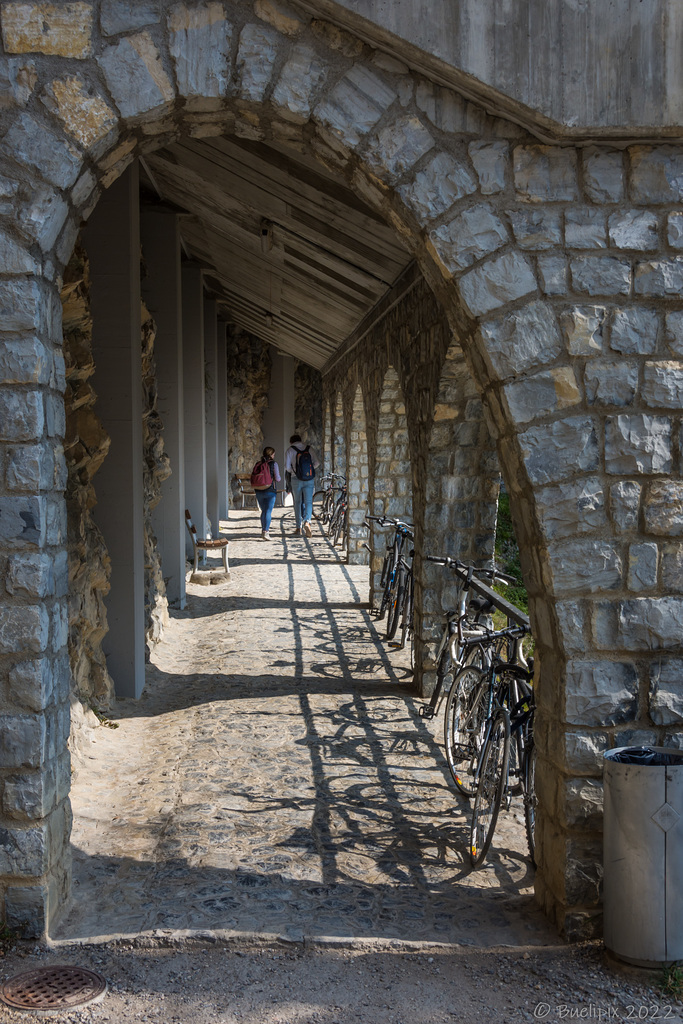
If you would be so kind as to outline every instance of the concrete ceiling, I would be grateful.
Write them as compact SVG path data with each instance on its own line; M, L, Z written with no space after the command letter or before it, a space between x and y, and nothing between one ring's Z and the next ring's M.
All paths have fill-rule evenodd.
M412 258L396 234L337 177L299 152L247 140L219 137L200 140L186 139L145 158L143 182L162 201L172 203L188 212L180 221L185 255L206 265L206 284L213 290L227 319L281 350L320 369L395 282Z

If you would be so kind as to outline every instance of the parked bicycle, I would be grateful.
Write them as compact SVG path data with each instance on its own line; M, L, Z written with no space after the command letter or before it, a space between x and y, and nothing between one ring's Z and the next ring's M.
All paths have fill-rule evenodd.
M393 527L394 535L386 550L380 580L383 591L377 618L380 622L388 611L385 639L393 640L396 634L399 622L403 619L401 646L405 644L408 633L412 633L413 579L412 566L413 549L407 553L412 562L407 561L405 550L406 542L414 540L413 525L387 516L373 516L366 514L366 525L376 521L381 528Z
M340 474L330 473L323 476L320 481L323 487L315 491L313 498L313 517L325 526L330 522L341 489L346 483L345 477Z
M348 534L348 504L346 483L342 483L338 488L335 488L338 492L336 496L334 507L329 522L327 530L327 535L332 541L334 547L341 541L343 546Z

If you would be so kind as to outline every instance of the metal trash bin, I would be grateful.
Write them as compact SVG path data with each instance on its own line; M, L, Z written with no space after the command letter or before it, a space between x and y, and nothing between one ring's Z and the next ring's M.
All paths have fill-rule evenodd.
M671 747L616 747L604 753L604 941L607 948L622 960L641 966L657 967L683 959L683 753Z

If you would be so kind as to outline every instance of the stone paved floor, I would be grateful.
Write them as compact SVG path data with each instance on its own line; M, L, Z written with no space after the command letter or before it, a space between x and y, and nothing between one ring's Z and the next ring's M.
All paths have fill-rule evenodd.
M229 524L232 581L217 587L190 586L187 610L175 614L148 670L146 691L138 702L118 700L114 714L119 729L100 728L73 787L74 906L53 938L62 941L189 932L307 938L414 940L482 945L555 943L557 938L532 903L533 877L526 852L520 805L503 814L486 869L471 873L466 859L467 805L451 788L441 746L441 715L433 724L420 720L404 652L387 651L367 609L367 568L345 566L318 530L310 540L293 537L291 519L276 509L270 544L260 541L255 511L234 512Z

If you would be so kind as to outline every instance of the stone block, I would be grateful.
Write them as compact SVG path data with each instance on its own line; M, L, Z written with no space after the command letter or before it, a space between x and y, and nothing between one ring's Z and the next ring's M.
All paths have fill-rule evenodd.
M568 260L563 256L540 255L537 260L538 275L541 289L546 295L566 295L568 288Z
M35 61L24 58L0 58L0 108L25 107L33 94L37 79Z
M32 496L0 496L0 542L5 548L22 549L36 546L43 547L46 539L46 503L44 498Z
M667 222L667 240L669 245L673 248L678 250L683 249L683 214L679 212L668 213Z
M646 205L680 202L683 197L683 148L675 146L660 145L658 146L634 146L629 149L631 168L631 197L635 203Z
M355 65L341 80L315 110L316 119L331 128L344 144L354 148L363 136L372 130L388 107L397 99L397 94L382 78L361 65Z
M8 563L6 582L7 591L11 594L23 594L36 598L44 598L53 594L55 589L54 565L52 557L43 553L22 553L10 556Z
M291 51L288 59L281 73L273 94L273 101L283 109L283 116L302 122L308 120L318 92L325 80L327 72L326 66L314 51L303 45L296 45Z
M5 780L2 801L3 812L10 819L27 822L46 817L55 806L56 789L53 772L34 772L17 775L10 775Z
M634 362L609 362L601 360L595 360L588 363L584 370L584 382L587 404L592 405L626 407L633 405L638 385L638 364Z
M20 877L40 876L46 871L48 864L46 841L47 825L42 825L37 827L24 829L0 827L0 873L7 876Z
M548 546L548 554L552 575L552 589L555 594L565 596L574 591L585 593L593 593L617 588L622 582L622 561L618 550L611 543L600 540L582 539L570 540L552 541Z
M459 284L461 298L472 316L482 316L506 304L536 293L537 286L532 266L526 258L509 251L476 267L461 278Z
M651 651L680 649L680 624L683 613L683 596L643 597L616 602L596 602L593 611L593 628L597 649L604 650Z
M93 7L91 3L75 2L58 4L28 2L24 3L4 3L1 16L3 44L7 53L41 53L60 57L84 59L92 54Z
M609 749L610 741L608 733L601 731L590 732L571 730L567 730L564 735L564 767L566 771L579 774L592 775L598 775L602 773L604 751Z
M569 354L576 356L594 356L599 354L603 351L604 343L604 328L606 316L606 311L604 307L594 306L576 306L564 311L560 318L560 322Z
M12 388L4 388L0 389L0 440L7 441L31 441L39 438L43 435L44 421L44 414L42 396L38 391L22 391Z
M617 531L622 533L637 530L638 524L641 490L641 485L634 481L622 481L610 486L610 509L613 522Z
M103 34L107 36L117 35L122 32L130 32L158 22L159 18L159 5L158 0L102 0L100 14L100 25Z
M41 715L1 715L0 720L0 767L7 768L29 767L40 768L44 759L46 733L45 718Z
M683 312L679 311L674 311L666 314L665 319L665 338L672 353L683 358Z
M610 245L620 249L643 251L656 250L659 245L659 225L657 216L651 212L639 210L630 210L625 212L613 213L608 220L608 226Z
M679 296L683 288L683 256L669 259L655 260L642 262L636 265L634 282L635 294L658 297Z
M96 92L82 80L75 76L67 76L66 78L53 80L48 86L42 98L45 105L57 117L68 134L77 141L85 149L90 149L99 141L105 139L117 125L117 118L115 113L103 97Z
M585 613L582 603L576 600L560 600L555 602L555 613L559 627L561 644L567 656L579 656L585 654L587 642L587 631L585 619Z
M670 479L653 481L646 489L643 505L645 528L648 533L660 536L683 536L683 481Z
M536 501L537 512L544 536L550 541L579 534L598 532L606 525L605 493L600 482L596 477L560 483L556 486L542 489L537 492Z
M486 320L481 323L479 330L484 356L495 376L502 379L535 369L558 358L562 352L562 340L552 307L542 302L532 302L520 309L513 310L504 316Z
M541 416L566 409L579 404L583 399L578 387L573 369L569 367L557 367L549 370L541 371L530 377L519 380L505 386L503 390L503 398L512 421L517 424L526 424Z
M568 827L598 830L602 828L603 806L603 782L595 779L566 779L562 788L563 810L563 823Z
M607 245L606 219L603 210L591 208L575 208L565 211L565 243L568 248L581 249L604 249Z
M439 258L451 273L464 269L485 256L497 250L508 242L508 230L488 205L481 204L467 209L457 214L453 219L430 232L430 239Z
M683 406L683 361L658 361L656 362L646 362L643 368L643 382L641 390L641 397L646 406L674 409L680 410Z
M561 213L553 209L520 209L508 211L515 239L521 248L533 250L540 250L553 248L562 245L562 226Z
M36 712L44 710L50 702L53 694L53 671L55 667L51 661L45 658L21 662L11 669L9 675L9 694L12 702Z
M5 337L0 338L0 377L4 384L49 384L52 370L52 362L51 353L47 351L42 342L36 337Z
M582 153L584 189L588 198L595 202L602 203L620 202L624 197L624 177L623 156L620 151L605 149L586 149Z
M134 118L147 114L173 102L175 98L175 90L163 66L160 54L149 32L143 32L121 39L118 44L109 47L97 58L112 96L123 117Z
M169 48L174 60L179 93L188 99L224 97L228 91L230 79L230 51L233 26L227 21L222 3L212 1L200 7L180 2L171 7L168 16Z
M683 659L676 658L668 660L653 662L650 668L650 681L649 702L650 716L656 725L680 725L683 721Z
M469 155L479 178L479 187L482 194L487 195L500 192L505 188L507 171L509 164L509 143L501 141L492 142L487 140L479 140L470 143L468 147Z
M640 355L653 353L656 349L658 332L658 316L656 310L639 307L629 307L622 309L618 309L614 314L610 335L610 347L615 351L625 354L636 354Z
M637 592L655 587L657 583L658 557L658 546L653 543L642 543L629 546L629 564L627 582L628 588L633 592Z
M48 887L43 884L28 886L11 886L6 890L4 919L8 927L21 930L23 938L41 938L46 934L48 923Z
M305 23L299 15L288 5L272 0L256 0L254 11L257 16L271 25L284 35L295 37L303 31Z
M683 542L662 545L661 566L661 581L663 590L668 593L683 593Z
M578 416L532 427L518 437L527 473L532 484L541 485L558 482L563 479L581 472L593 473L599 468L600 456L595 424L591 418Z
M405 202L422 221L429 221L445 213L458 200L476 191L476 181L466 165L448 153L440 152L425 165L414 177L412 181L399 187L398 192Z
M669 418L637 414L624 414L618 416L608 417L605 422L605 468L608 473L623 475L629 475L635 473L669 473L672 466L672 426Z
M54 457L52 449L44 445L37 444L18 447L9 449L7 466L5 478L8 489L31 491L51 488L54 483Z
M74 183L81 169L81 159L76 149L65 140L49 130L44 124L37 121L29 113L22 113L13 123L4 136L0 147L11 159L34 169L48 182L58 188L65 189Z
M17 221L25 233L39 244L44 253L50 252L68 219L68 206L58 193L49 188L35 190L30 197L17 212Z
M566 675L564 721L570 725L600 727L614 725L633 720L637 716L639 683L635 665L629 662L589 661L568 661Z
M573 287L577 292L591 296L601 296L628 295L631 287L631 269L629 261L607 256L576 257L570 260L570 268Z
M50 391L44 394L45 422L45 427L48 437L52 438L63 439L66 431L66 411L63 396Z
M39 271L39 266L37 262L28 251L26 246L18 242L4 232L0 232L0 260L4 273L11 274L35 273Z
M516 146L513 152L513 164L515 188L519 195L532 202L570 201L578 198L576 153L575 149L540 145Z
M414 116L404 115L378 131L376 135L369 143L366 158L375 172L381 173L392 182L401 177L417 163L434 145L434 140L425 126Z

